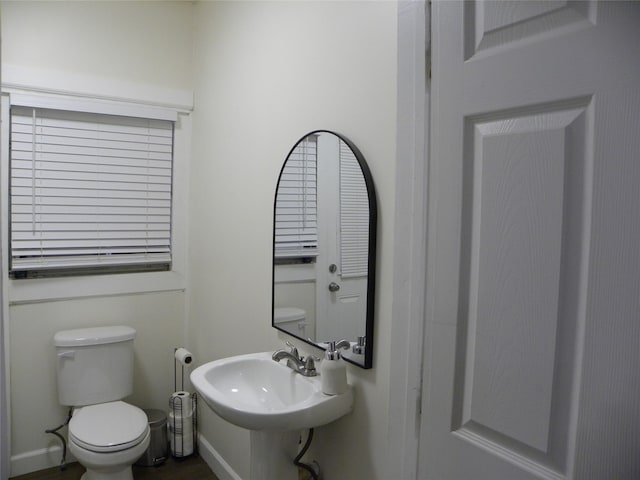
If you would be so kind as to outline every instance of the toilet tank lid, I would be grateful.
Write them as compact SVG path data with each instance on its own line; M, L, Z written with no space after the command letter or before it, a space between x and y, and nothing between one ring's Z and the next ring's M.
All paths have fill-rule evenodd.
M125 326L109 326L107 327L98 327L69 330L57 332L54 336L54 344L58 347L85 346L121 342L135 339L136 330L131 327Z

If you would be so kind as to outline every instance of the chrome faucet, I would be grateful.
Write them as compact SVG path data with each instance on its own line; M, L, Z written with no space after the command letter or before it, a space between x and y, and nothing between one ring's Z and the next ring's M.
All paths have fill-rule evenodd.
M279 362L283 359L287 358L287 366L296 372L304 376L317 376L314 359L318 359L310 354L306 359L302 356L299 356L297 348L287 340L286 344L290 347L290 351L283 349L278 350L272 354L272 358L274 361Z

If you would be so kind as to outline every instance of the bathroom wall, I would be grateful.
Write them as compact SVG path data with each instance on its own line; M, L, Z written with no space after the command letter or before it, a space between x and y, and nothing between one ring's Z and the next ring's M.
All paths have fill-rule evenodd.
M392 273L396 115L396 2L270 2L0 2L3 68L9 65L11 74L28 72L63 86L65 75L74 75L74 85L103 86L116 95L130 96L130 92L195 91L190 192L180 201L189 202L189 273L181 288L139 294L130 292L75 298L71 287L67 297L56 300L18 302L10 306L12 459L13 475L58 463L60 453L48 448L57 442L42 431L62 421L65 410L57 404L50 337L59 329L110 323L132 324L139 332L136 344L136 389L132 401L145 406L161 407L173 386L172 359L164 355L181 339L192 348L198 363L235 354L280 348L288 337L271 328L271 267L272 207L278 173L288 151L303 134L319 128L332 129L350 138L362 151L372 171L379 202L375 361L372 371L349 366L348 374L357 391L354 412L340 421L317 430L310 457L319 460L328 480L352 478L385 479L394 477L386 471L389 421L388 415ZM202 404L200 416L204 452L227 479L231 471L248 480L249 433L225 423Z
M9 308L11 417L11 476L55 465L60 462L59 440L43 431L62 423L67 410L58 405L52 339L54 332L62 329L111 324L131 325L139 332L135 342L135 392L130 401L143 407L164 408L169 395L173 390L173 347L185 343L186 279L171 282L171 288L157 276L145 276L137 283L144 286L144 294L138 287L130 287L129 275L119 275L94 285L90 297L77 297L94 279L48 281L41 289L41 299L51 297L53 291L59 299L42 301L35 296L16 302L16 290L9 287ZM71 88L104 94L108 96L133 98L141 91L150 101L156 92L183 92L177 97L188 98L192 89L191 41L192 4L188 2L4 2L0 2L2 42L2 81L26 79L30 83L57 90ZM36 285L39 281L22 280Z
M311 455L322 464L326 480L395 478L386 470L390 419L388 415L392 273L396 115L396 2L281 2L262 1L256 2L203 2L195 4L194 81L196 91L191 184L189 333L198 363L236 354L280 348L288 337L271 329L271 277L272 207L278 173L290 148L304 133L321 128L337 131L354 141L369 163L377 190L379 209L378 240L378 283L376 291L376 332L374 368L366 371L349 365L348 375L356 390L355 412L334 424L317 429ZM226 423L202 406L200 426L206 442L222 459L219 468L232 470L242 479L248 480L249 433ZM234 478L227 473L220 478Z
M188 2L175 1L159 2L134 1L120 2L100 1L92 2L3 0L0 4L2 12L2 63L46 70L74 73L122 82L186 89L190 89L192 76L190 49L192 37L190 31L192 5Z

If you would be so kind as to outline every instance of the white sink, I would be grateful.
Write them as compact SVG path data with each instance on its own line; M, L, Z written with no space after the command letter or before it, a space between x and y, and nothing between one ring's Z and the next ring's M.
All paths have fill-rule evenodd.
M332 422L351 411L353 404L353 393L350 386L345 394L329 396L322 393L320 377L305 377L286 366L285 360L279 363L271 359L272 353L264 352L231 357L207 363L195 369L191 374L191 381L197 392L209 407L221 417L233 424L251 430L265 430L286 431L313 428Z

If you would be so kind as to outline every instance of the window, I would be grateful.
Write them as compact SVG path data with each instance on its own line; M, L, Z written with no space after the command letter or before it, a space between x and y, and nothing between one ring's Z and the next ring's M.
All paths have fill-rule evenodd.
M280 259L284 258L307 257L316 255L318 243L317 222L317 136L313 135L307 137L295 147L289 156L283 169L278 184L275 219L275 256Z
M171 209L172 201L173 121L12 105L10 139L10 275L15 278L104 273L168 270L171 266Z

